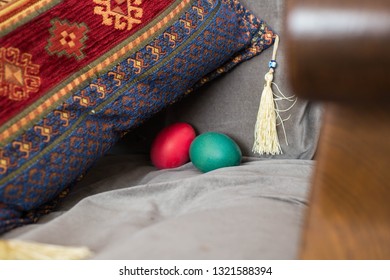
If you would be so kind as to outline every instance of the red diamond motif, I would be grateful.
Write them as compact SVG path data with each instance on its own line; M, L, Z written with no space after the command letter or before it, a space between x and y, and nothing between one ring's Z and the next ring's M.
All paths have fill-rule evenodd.
M86 34L88 30L87 26L83 23L70 23L66 20L53 19L51 23L52 23L52 27L50 29L51 36L46 47L47 52L51 55L55 54L60 57L63 56L69 57L73 57L78 60L84 59L85 55L84 50L85 46L85 42L88 38Z

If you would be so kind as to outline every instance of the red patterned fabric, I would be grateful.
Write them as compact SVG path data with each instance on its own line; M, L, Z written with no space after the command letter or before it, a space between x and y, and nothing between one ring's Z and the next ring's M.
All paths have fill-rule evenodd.
M0 59L4 61L4 67L0 70L0 96L9 96L9 98L0 98L0 125L4 123L30 105L45 93L77 70L86 66L100 56L143 27L170 5L174 0L144 1L138 0L132 1L128 0L90 1L66 0L61 3L30 21L28 25L23 26L1 38L0 44L1 50ZM6 15L0 16L3 20L39 1L26 1L26 3ZM27 79L27 83L31 83L30 89L22 86L19 90L17 86L23 84L23 79ZM4 80L14 80L14 87L9 89ZM134 21L132 22L126 21L126 14L130 14ZM13 76L1 76L5 72L14 72ZM73 29L75 37L71 39L69 35ZM35 77L42 77L39 81Z

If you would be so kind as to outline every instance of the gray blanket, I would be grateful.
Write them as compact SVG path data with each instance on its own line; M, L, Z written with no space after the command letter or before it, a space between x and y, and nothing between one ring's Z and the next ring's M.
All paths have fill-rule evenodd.
M39 223L16 229L2 236L2 238L15 238L62 245L88 246L94 253L93 258L98 259L293 259L297 257L303 213L306 208L309 179L314 162L305 160L265 160L250 158L245 158L240 166L216 170L205 174L201 173L190 163L176 169L157 171L149 163L145 157L116 155L103 158L64 201L57 211L42 218Z

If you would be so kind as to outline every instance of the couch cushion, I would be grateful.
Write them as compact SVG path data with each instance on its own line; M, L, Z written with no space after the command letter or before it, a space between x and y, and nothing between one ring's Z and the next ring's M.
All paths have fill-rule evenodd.
M305 160L268 160L244 158L241 166L219 169L203 174L190 163L174 169L156 171L149 163L146 157L141 155L117 155L104 157L86 176L61 204L57 210L44 217L37 223L15 229L1 236L4 240L13 238L67 246L86 246L93 252L92 259L234 259L297 259L300 235L307 203L309 188L309 179L313 169L313 161Z
M94 163L97 158L106 153L121 136L193 89L229 70L237 64L258 54L272 44L274 35L265 22L253 16L237 0L165 0L109 1L101 0L87 1L34 1L25 1L20 5L10 5L0 10L0 105L2 109L0 113L0 232L24 223L34 221L53 207L53 203L46 204L60 195L65 195L67 188Z
M180 121L188 122L194 126L199 134L209 131L215 131L225 133L235 140L240 146L244 155L260 157L252 151L254 140L254 131L259 104L264 82L264 76L268 71L268 62L271 58L272 52L271 47L263 54L241 65L232 72L221 77L216 81L198 90L198 93L185 99L178 105L168 109L167 114L168 123ZM282 126L278 126L278 133L283 155L261 155L262 158L312 159L315 153L321 123L322 111L321 105L298 99L296 104L290 111L281 113L281 118L287 118L291 115L290 119L284 122L288 141L287 145L283 133ZM244 5L255 14L261 15L273 28L280 36L280 43L277 58L278 66L275 71L274 81L287 97L295 94L290 87L286 71L285 49L289 47L284 43L283 28L283 21L285 1L281 0L270 1L266 0L241 0ZM280 109L288 108L292 103L286 100L277 102Z

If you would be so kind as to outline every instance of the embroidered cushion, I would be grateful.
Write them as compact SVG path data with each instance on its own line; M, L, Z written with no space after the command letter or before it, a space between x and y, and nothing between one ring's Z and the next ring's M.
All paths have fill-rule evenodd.
M273 43L274 35L265 22L255 17L236 0L92 0L88 1L32 0L23 1L10 0L0 3L0 204L0 233L20 225L33 222L53 208L59 199L66 195L69 188L84 174L97 158L104 154L124 134L170 104L175 102L196 88L264 50Z

